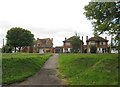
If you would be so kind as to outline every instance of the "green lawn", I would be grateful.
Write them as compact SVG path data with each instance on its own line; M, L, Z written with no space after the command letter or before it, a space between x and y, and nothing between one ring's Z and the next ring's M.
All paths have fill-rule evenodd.
M116 54L60 54L59 60L58 63L59 63L58 68L58 73L59 78L64 79L62 80L66 83L64 84L75 85L117 85L118 83L118 55Z
M34 74L42 67L45 62L51 55L49 54L39 55L41 54L27 53L12 53L14 54L10 53L3 53L2 56L2 69L3 73L2 78L3 84L10 84L16 82L22 81L26 79L28 77Z

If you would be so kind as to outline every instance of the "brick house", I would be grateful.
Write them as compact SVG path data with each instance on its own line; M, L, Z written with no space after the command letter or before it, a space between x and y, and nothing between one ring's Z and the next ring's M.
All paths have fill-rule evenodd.
M38 53L46 53L51 52L51 51L53 47L53 38L50 39L50 38L41 39L37 38L38 39L34 41L34 43L33 52Z
M51 52L51 51L53 47L53 37L52 39L48 38L42 39L36 38L38 39L33 41L33 45L31 46L22 47L22 52L26 52L31 53L29 52L34 53L46 53Z
M87 41L86 39L87 47L87 53L90 53L90 50L91 46L96 46L97 50L97 53L106 53L107 52L108 42L107 38L105 36L105 39L99 36L95 36L88 39L88 36L86 37Z
M71 43L71 39L75 37L76 36L73 36L67 39L66 37L65 40L63 42L63 53L67 53L71 52L72 47ZM83 40L82 41L81 39L82 43L80 51L81 53L83 50ZM81 38L83 39L83 37Z

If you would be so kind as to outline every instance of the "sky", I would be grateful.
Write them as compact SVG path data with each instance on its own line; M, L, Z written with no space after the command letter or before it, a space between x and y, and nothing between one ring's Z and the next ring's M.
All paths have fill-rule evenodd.
M8 30L13 27L20 27L31 31L32 34L34 34L35 39L40 38L53 38L53 42L54 46L62 46L63 44L63 40L66 38L64 37L68 38L76 34L74 33L76 32L79 34L77 35L83 36L84 42L84 44L86 40L86 36L91 37L93 33L93 28L91 22L92 21L87 20L87 19L83 13L85 12L84 7L84 6L88 4L90 0L0 0L0 47L2 47L3 43L3 39L7 40L6 39L5 37Z

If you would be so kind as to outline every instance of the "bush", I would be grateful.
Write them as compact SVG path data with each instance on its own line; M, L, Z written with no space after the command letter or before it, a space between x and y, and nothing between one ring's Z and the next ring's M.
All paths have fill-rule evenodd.
M5 45L2 49L2 53L12 53L12 47Z

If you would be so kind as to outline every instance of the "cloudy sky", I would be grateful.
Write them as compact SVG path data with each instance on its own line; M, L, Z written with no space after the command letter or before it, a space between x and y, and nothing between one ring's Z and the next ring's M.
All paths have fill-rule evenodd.
M90 0L0 0L0 46L1 48L2 44L3 37L5 40L6 33L10 28L15 27L21 27L29 30L34 34L35 38L53 38L54 42L54 46L59 46L63 45L63 41L66 36L68 38L75 34L76 31L80 36L84 36L84 42L86 39L87 34L90 38L92 35L92 29L93 29L90 21L85 18L84 11L84 6L87 5Z

